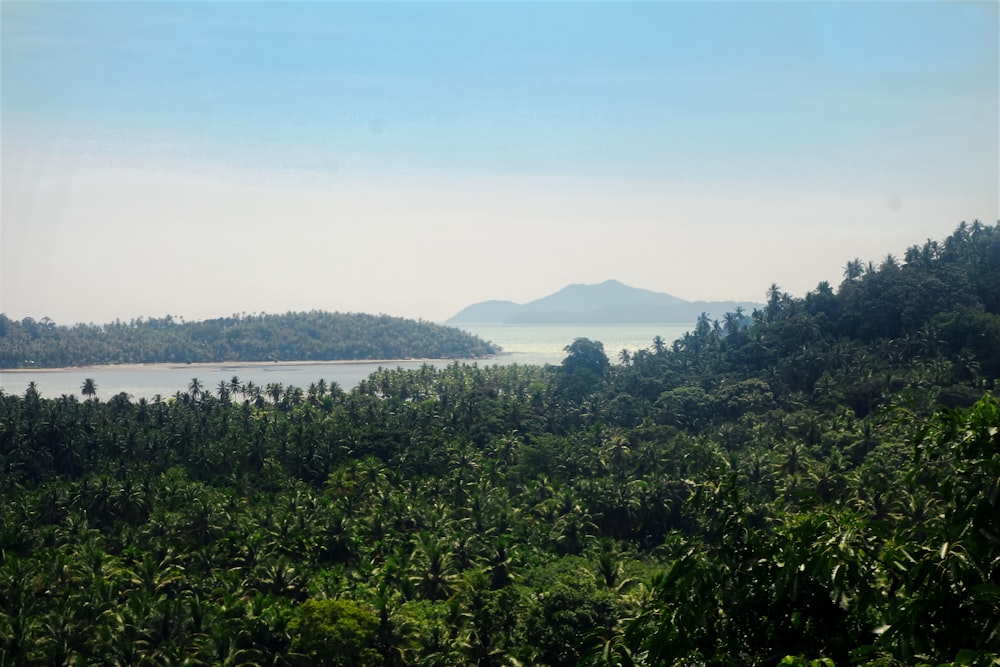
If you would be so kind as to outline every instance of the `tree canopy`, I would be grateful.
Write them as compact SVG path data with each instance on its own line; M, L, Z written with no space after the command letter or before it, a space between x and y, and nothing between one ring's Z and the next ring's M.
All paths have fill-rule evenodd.
M462 365L378 371L349 392L322 381L307 388L254 386L236 379L213 389L195 380L166 399L42 397L33 386L22 395L0 394L0 653L6 664L377 665L383 666L500 665L995 665L1000 658L1000 389L994 361L1000 252L1000 226L964 225L945 241L911 249L904 260L852 268L837 290L824 283L800 299L769 288L767 310L725 319L725 327L700 317L691 333L671 343L659 339L611 366L597 341L575 340L564 364L551 367Z
M308 361L388 359L476 359L499 353L499 347L458 329L421 321L378 315L312 312L277 315L240 315L197 322L181 322L170 316L94 325L59 326L47 318L37 321L29 317L15 322L0 313L0 368L53 367L126 363L192 363L199 362L299 360Z

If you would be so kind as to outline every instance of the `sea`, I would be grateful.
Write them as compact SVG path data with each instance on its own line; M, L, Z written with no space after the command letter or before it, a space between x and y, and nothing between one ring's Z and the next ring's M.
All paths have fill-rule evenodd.
M0 370L0 391L6 394L23 394L32 381L42 397L55 398L65 394L78 396L85 379L92 379L96 385L98 398L106 399L124 392L134 399L172 396L179 391L186 391L195 377L203 389L214 392L221 382L229 383L235 376L242 384L251 381L262 388L274 383L306 389L320 379L335 382L344 390L349 390L380 368L416 369L425 364L444 366L457 362L484 366L517 364L524 365L560 364L566 355L565 348L579 337L601 342L610 361L618 364L620 352L650 349L654 338L659 335L668 345L693 327L689 324L582 325L461 325L461 329L502 346L504 353L487 359L451 359L427 361L388 361L243 364L239 363L106 366L60 369Z

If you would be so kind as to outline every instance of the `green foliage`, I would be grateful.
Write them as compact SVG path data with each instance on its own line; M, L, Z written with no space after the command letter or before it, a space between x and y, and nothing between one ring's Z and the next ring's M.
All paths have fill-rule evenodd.
M699 386L688 385L669 390L662 393L654 405L655 417L658 423L679 426L683 428L696 429L714 417L716 410L716 400Z
M375 647L379 620L373 613L350 601L342 600L307 600L298 609L296 615L288 625L288 631L291 638L291 648L304 665L322 665L328 667L374 667L382 664L382 659Z
M160 319L140 319L97 326L80 324L72 327L59 326L46 318L39 323L28 317L19 322L0 314L0 368L80 366L94 364L302 360L479 358L500 352L498 347L456 328L381 315L312 312L277 315L240 315L197 322L180 322L170 316Z
M610 366L609 360L604 351L603 344L597 341L592 341L586 338L578 338L565 348L568 356L562 361L560 379L560 391L572 400L578 401L598 387Z
M320 382L308 388L243 385L237 378L211 391L195 379L169 398L86 400L88 395L45 398L32 385L22 396L0 395L0 664L87 664L482 666L514 665L996 665L1000 651L1000 423L993 341L999 305L1000 229L973 225L876 267L853 262L838 292L825 283L800 301L771 286L766 312L726 316L724 327L700 317L693 332L672 344L659 339L611 367L598 342L578 340L561 367L467 366L378 371L349 392Z
M807 659L801 656L787 656L778 663L780 667L835 667L834 661L829 658Z
M769 385L763 380L755 378L724 384L716 390L716 408L724 411L725 419L734 420L748 414L760 414L775 407L774 397Z
M963 357L976 366L974 368L967 364L962 369L966 376L982 374L988 377L1000 376L1000 314L986 312L979 308L966 307L939 314L930 320L929 330L936 334L941 342L947 345L950 352Z
M582 370L589 371L598 376L602 376L609 368L609 362L602 343L598 341L592 341L586 338L578 338L565 348L567 356L562 363L563 370L570 373Z
M577 566L535 588L535 602L526 621L526 637L528 644L536 649L535 662L553 667L576 666L589 646L594 643L594 634L607 634L615 625L619 616L619 610L611 593L598 590L590 573Z

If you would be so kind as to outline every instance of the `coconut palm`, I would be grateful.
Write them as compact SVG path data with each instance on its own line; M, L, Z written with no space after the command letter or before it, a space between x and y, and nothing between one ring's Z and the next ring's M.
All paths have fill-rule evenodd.
M435 536L427 533L423 533L419 536L412 564L417 573L410 577L410 581L415 585L420 596L425 599L432 600L441 600L446 599L452 595L457 577L455 573L452 558L446 546L437 540Z
M652 342L652 347L654 354L658 355L662 355L666 349L666 345L664 339L659 335L655 335Z
M86 397L89 400L93 400L97 393L97 386L94 380L90 378L86 378L83 383L81 390L82 395Z
M847 281L854 282L863 276L865 266L859 258L856 258L848 262L845 267L844 274Z

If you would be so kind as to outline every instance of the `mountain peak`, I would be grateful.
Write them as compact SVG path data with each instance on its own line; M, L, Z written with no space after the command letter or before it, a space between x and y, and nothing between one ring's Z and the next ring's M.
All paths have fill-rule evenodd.
M756 304L729 302L692 302L664 293L629 286L615 279L609 279L597 284L571 284L550 295L521 305L508 301L489 301L470 305L448 320L449 324L496 323L507 324L624 323L693 323L701 312L709 312L710 316L719 317L739 306L747 310L761 305Z

